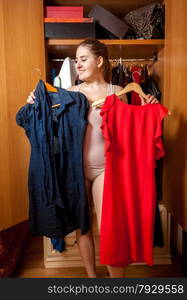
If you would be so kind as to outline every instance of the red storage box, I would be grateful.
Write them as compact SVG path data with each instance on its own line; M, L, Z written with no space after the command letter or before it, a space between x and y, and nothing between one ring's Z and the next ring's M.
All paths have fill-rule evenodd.
M83 6L74 6L70 7L66 6L46 6L45 9L45 17L50 18L83 18Z

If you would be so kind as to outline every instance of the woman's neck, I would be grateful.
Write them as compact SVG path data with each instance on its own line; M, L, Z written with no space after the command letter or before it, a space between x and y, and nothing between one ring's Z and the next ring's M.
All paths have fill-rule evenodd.
M103 77L98 76L97 78L91 78L87 80L84 81L85 88L86 86L89 87L96 87L101 86L99 87L104 86L106 86L107 82L105 81Z
M88 82L84 81L83 84L85 87L93 88L100 87L105 87L107 84L107 82L103 81L104 82L100 81L96 81Z

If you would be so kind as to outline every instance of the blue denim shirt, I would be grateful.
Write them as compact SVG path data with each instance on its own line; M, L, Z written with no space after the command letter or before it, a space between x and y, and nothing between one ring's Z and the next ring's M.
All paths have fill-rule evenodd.
M29 190L29 217L32 235L44 235L52 238L63 237L76 229L81 229L82 234L86 233L90 228L90 219L88 202L85 189L83 169L83 142L87 121L87 114L89 105L87 99L82 93L69 91L59 88L57 93L48 92L43 81L41 79L36 88L35 94L36 98L34 104L27 104L19 110L16 116L17 124L23 127L31 145L31 151L28 182ZM50 107L58 102L61 105L55 109Z

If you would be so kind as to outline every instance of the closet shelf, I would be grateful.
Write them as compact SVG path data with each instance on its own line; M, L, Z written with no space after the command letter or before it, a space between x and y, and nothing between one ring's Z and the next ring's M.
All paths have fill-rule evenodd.
M162 39L146 39L148 40L142 39L104 39L100 39L100 41L107 45L114 45L112 44L121 45L164 45L164 40ZM49 46L50 45L77 45L82 41L85 39L58 39L48 38L50 39L46 39Z
M100 41L107 45L109 52L109 57L112 58L118 57L127 58L153 58L154 54L159 52L164 46L164 39L135 40L124 40L114 39L104 40L100 39ZM46 39L46 44L49 56L50 57L60 58L68 56L75 57L75 53L77 46L80 42L85 39L53 39L49 38L51 39Z

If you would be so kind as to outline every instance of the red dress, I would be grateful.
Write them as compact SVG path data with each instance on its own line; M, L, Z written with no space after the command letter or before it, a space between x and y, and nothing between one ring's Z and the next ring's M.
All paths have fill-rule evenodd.
M102 117L102 123L101 127L103 135L105 139L105 154L106 158L102 213L100 239L100 260L101 264L116 266L125 266L134 262L145 262L149 265L153 265L153 236L155 209L156 200L155 177L154 169L156 164L156 160L164 155L164 151L162 141L162 121L168 110L160 104L149 104L141 106L135 105L129 105L123 102L115 95L112 95L107 97L100 113Z

